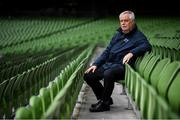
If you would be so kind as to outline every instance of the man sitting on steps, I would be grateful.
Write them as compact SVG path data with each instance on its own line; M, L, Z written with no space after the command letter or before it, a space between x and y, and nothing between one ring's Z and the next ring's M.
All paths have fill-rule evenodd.
M137 57L142 55L146 52L150 50L151 50L151 46L148 41L146 37L143 33L139 31L136 24L135 23L135 16L133 12L131 11L123 11L119 16L120 23L120 27L117 31L117 32L112 38L109 44L105 50L103 52L90 67L86 70L84 75L84 79L86 82L92 89L98 101L97 103L91 105L90 109L90 112L97 112L106 111L110 110L110 106L111 104L112 106L113 102L111 95L113 91L114 87L114 83L115 81L124 79L125 73L125 64L129 63L132 67ZM104 85L101 84L100 80L104 80Z

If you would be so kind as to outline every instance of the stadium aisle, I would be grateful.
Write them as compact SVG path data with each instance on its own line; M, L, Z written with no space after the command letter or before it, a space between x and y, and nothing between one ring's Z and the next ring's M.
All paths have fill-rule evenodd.
M97 101L91 88L85 83L84 83L80 93L79 96L78 101L74 110L74 115L73 113L72 119L137 119L135 114L132 109L128 109L128 99L126 95L120 95L120 94L122 91L122 85L118 83L115 83L115 87L112 96L114 104L110 106L110 111L100 112L91 113L89 110L89 108L91 105L92 104L97 102ZM91 61L92 61L100 54L103 49L101 47L100 49L98 48L94 56Z
M79 116L78 114L77 119L136 119L136 117L132 109L127 109L128 105L128 100L126 95L120 95L120 94L122 90L122 86L120 84L116 83L115 86L115 88L113 92L112 96L114 103L115 104L111 105L110 111L100 112L93 113L89 112L89 108L92 103L96 103L97 102L91 89L87 86L86 86L84 95L84 99L81 105L80 111L79 112Z

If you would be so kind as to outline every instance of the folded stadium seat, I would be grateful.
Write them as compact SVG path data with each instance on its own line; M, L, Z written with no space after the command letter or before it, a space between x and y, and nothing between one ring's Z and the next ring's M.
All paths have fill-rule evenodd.
M125 86L127 89L129 85L130 73L129 74L130 71L127 65L129 64L125 64Z
M130 95L130 91L132 91L133 87L132 88L133 83L135 87L137 85L135 85L137 81L136 82L136 78L133 79L132 76L133 73L134 75L134 69L127 64L124 66L126 67L125 71L126 69L125 76L125 85L128 89L127 93L128 91ZM139 69L139 67L138 69L139 65L143 58L143 56L139 57L138 57L135 63L135 68L136 70ZM135 93L134 94L135 96ZM135 99L136 101L136 98Z
M167 65L170 63L170 58L165 58L167 59L163 59L159 61L153 70L150 76L150 84L156 89L157 89L157 85L160 78L160 75L163 70L166 66Z
M34 119L40 119L43 113L43 103L40 96L31 96L30 101L29 99L29 104L32 109L30 110L32 110L33 118Z
M16 119L32 119L33 117L32 112L30 108L23 107L19 108L16 112L15 120Z
M16 82L17 76L13 77L12 78L8 80L8 83L5 89L4 90L3 97L2 95L3 102L2 103L4 107L4 111L6 111L6 113L5 113L7 118L11 116L13 111L12 111L14 106L13 103L13 98L14 100L13 93L13 87L15 80ZM19 101L18 101L19 103L21 102Z
M148 104L147 103L149 102L148 95L148 84L142 77L138 77L138 79L140 83L140 90L137 92L141 95L137 96L140 97L140 102L139 102L140 104L139 109L140 107L141 117L147 119L147 113L148 105L147 107Z
M166 101L166 100L157 94L156 90L146 82L145 81L143 78L140 78L141 88L140 92L141 96L139 96L140 98L140 107L141 115L143 119L166 119L170 118L170 114L172 114Z
M147 100L148 98L147 107L147 117L145 118L150 119L169 119L174 117L171 117L173 114L168 105L167 101L160 96L159 95L155 89L155 88L149 85L148 87L147 85L148 89L148 93Z
M6 108L7 104L5 101L5 104L3 100L4 98L3 96L4 92L5 88L6 90L6 86L7 86L9 81L7 80L6 80L0 84L0 118L3 118L3 116L6 112L7 110L7 106Z
M142 61L144 56L141 56L136 59L134 67L135 67L135 70L138 70L139 68L139 66L141 62ZM145 55L148 54L150 53L146 53Z
M160 55L161 60L162 59L165 58L164 53L167 52L166 49L166 44L168 40L169 39L158 39L156 44L157 44L158 47L156 48L158 49L156 53L156 55Z
M178 39L172 39L168 40L168 42L166 44L167 47L171 49L170 50L171 57L173 61L176 60L180 60L179 58L180 52L179 53L179 48L178 48L180 44L180 40Z
M126 79L125 78L126 84L127 89L128 87L128 91L130 94L130 87L132 83L132 76L131 75L134 70L129 66L131 65L126 64L126 68L128 72L126 73L125 73L127 77L125 77Z
M180 61L180 49L176 48L178 49L173 49L174 51L173 50L174 58L173 56L174 60L179 61Z
M0 83L0 89L1 87L0 92L0 102L2 99L4 94L4 90L5 90L8 84L9 80L5 80L4 82ZM2 103L1 101L0 104Z
M140 64L139 65L139 69L137 70L139 74L143 76L143 73L146 66L150 60L153 56L153 54L152 53L148 54L148 52L143 58Z
M167 95L168 95L168 101L172 109L175 113L179 115L179 119L180 117L180 95L178 91L179 91L180 83L180 69L176 74L176 75L173 81L172 82L172 83L169 88Z
M31 80L32 82L32 78L31 74L32 70L29 69L24 75L23 82L21 84L21 89L22 93L19 95L20 101L17 102L19 102L23 105L24 105L28 102L31 95L32 95L30 91L31 85L32 87Z
M128 92L132 95L131 96L133 99L134 101L135 95L135 88L136 90L135 86L136 88L137 77L136 79L137 73L135 72L134 71L131 67L131 77L130 84L129 88L130 86L130 91Z
M142 85L141 81L142 77L137 73L136 74L136 78L135 91L135 102L138 108L139 109L140 109L140 105L141 95L141 89Z
M58 89L56 83L53 81L52 80L49 84L49 86L48 86L50 90L51 101L53 101L56 96L58 92Z
M15 77L11 77L13 78L8 79L8 83L4 90L4 92L2 98L5 97L6 97L8 101L12 100L13 96L13 86L15 82L18 77L16 75Z
M67 110L65 102L66 101L65 96L66 98L66 92L63 88L58 94L53 102L49 107L46 112L46 114L42 117L44 118L53 119L51 118L56 119L58 118L59 119L63 118L61 119L63 119L66 113L66 108Z
M141 69L145 66L142 66L145 64L145 60L146 61L146 65L148 60L145 59L148 59L152 57L152 54L150 54L147 52L142 59L141 57L139 58L138 58L136 63L135 64L135 68L137 71L141 71L139 70ZM130 84L132 84L132 79L133 79L131 74L134 73L131 71L135 71L128 65L126 65L127 73L126 77L127 75L127 79L125 80L126 82L125 81L126 85L127 89L128 87L129 92L132 92L132 87L134 87Z
M40 90L40 88L45 87L47 82L51 78L49 76L51 76L49 75L49 66L50 66L50 60L48 60L43 63L42 66L41 66L42 68L38 68L38 69L41 69L43 72L42 78L40 79L39 75L37 81L39 80L39 82L37 82L38 83L38 92ZM37 72L37 74L41 74ZM38 70L37 70L38 71ZM40 80L39 79L40 79ZM40 83L39 83L40 82Z
M33 95L37 95L39 91L39 88L37 86L38 83L36 82L40 81L36 78L38 78L38 73L37 75L38 72L36 71L40 70L36 68L38 67L35 67L31 68L31 70L29 74L29 86L30 84L29 88L30 86L29 90L29 94L28 92L29 96L28 98L29 98Z
M171 52L172 49L167 47L163 49L163 55L164 57L162 58L169 58L173 61L172 57L173 55Z
M152 51L153 55L160 55L159 48L159 46L152 44Z
M169 114L172 114L170 109L169 108L169 107L165 99L160 96L159 97L159 93L157 96L153 96L153 99L157 100L154 102L158 102L156 104L156 108L155 112L156 114L155 119L170 119L170 117L171 115Z
M21 95L23 91L21 89L22 84L24 79L24 77L26 73L26 72L21 73L23 74L18 75L18 76L13 86L13 91L12 89L13 93L13 99L12 99L15 109L19 107L20 105L21 107L21 103L17 101L21 101L21 99L23 99L18 96Z
M37 78L39 78L38 73L39 67L37 66L35 67L33 67L32 70L31 74L32 78L31 84L32 84L31 88L31 92L32 94L30 95L38 95L39 93L40 87L39 82L41 81ZM45 79L41 80L42 81Z
M155 88L149 85L148 87L147 85L148 89L148 98L147 107L148 105L147 110L147 119L156 119L158 115L156 114L158 114L157 111L157 104L158 104L156 99L154 99L156 95L157 97L158 95L155 89Z
M52 101L51 100L50 93L50 89L48 88L41 88L40 90L40 94L39 94L43 104L43 113L45 114L46 111L50 105Z
M177 52L178 51L177 57L178 55L178 61L180 61L180 51L179 53L180 49L180 44L179 44L178 48Z
M126 64L126 71L125 75L126 73L125 79L126 83L125 81L126 85L127 89L128 87L128 91L127 91L130 96L131 94L131 98L136 101L136 96L137 84L138 80L137 82L137 76L140 74L136 74L138 73L134 71L134 70L130 65Z
M170 52L168 48L164 46L161 46L159 51L160 53L159 54L162 60L163 59L168 57L171 58L171 56L169 56Z
M1 83L5 80L3 79L5 74L6 74L6 70L4 68L2 71L1 69L0 76L0 83Z
M146 66L144 70L143 75L144 80L146 80L149 84L149 79L152 72L156 65L159 61L160 60L160 56L153 56L150 60Z
M162 97L166 99L167 97L167 93L170 86L174 79L174 77L177 73L180 68L180 63L177 61L175 61L171 63L166 66L162 71L160 75L159 80L157 84L158 92Z
M58 93L60 91L65 84L65 80L62 76L61 78L63 72L65 71L63 69L60 75L61 76L56 77L54 81L55 81L57 87Z
M40 83L42 83L42 79L40 79L40 75L39 75L41 71L40 72L40 68L41 64L39 65L38 65L34 67L31 69L32 71L30 74L30 75L32 79L31 84L33 85L31 87L32 91L31 89L32 93L34 93L36 96L39 92L40 88L41 88Z

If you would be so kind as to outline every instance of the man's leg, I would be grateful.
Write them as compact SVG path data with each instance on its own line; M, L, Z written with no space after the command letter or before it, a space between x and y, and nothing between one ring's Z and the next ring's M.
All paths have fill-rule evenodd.
M119 79L121 79L124 75L125 74L124 69L123 67L115 67L104 71L104 89L102 97L103 102L104 101L109 101L111 97L114 87L114 82Z
M85 73L84 75L84 79L86 82L92 89L98 101L99 100L100 100L102 96L104 89L104 88L100 82L101 79L103 79L103 75L104 69L102 68L98 68L100 69L95 70L94 74L91 70L89 73Z
M104 71L104 90L102 96L101 102L95 106L96 107L90 108L91 113L92 112L99 112L106 111L110 110L110 101L112 100L111 95L113 91L114 87L114 82L119 79L123 77L121 76L124 76L124 68L122 67L123 68L119 67L115 67L117 68L112 68Z

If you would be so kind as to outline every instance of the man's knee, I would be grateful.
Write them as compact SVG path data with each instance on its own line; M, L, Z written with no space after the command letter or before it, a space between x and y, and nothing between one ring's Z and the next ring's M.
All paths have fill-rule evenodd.
M104 73L104 78L112 78L113 76L113 71L111 70L106 70Z
M88 81L90 77L89 73L84 73L84 76L83 77L85 81Z

